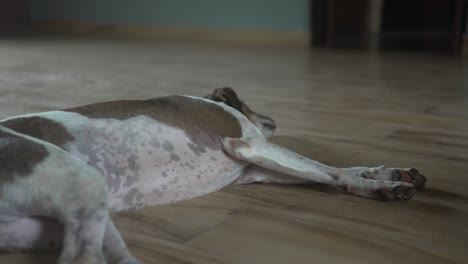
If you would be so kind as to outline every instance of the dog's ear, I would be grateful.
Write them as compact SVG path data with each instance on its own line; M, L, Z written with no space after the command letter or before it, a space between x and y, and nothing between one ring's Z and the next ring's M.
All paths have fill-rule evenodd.
M221 87L223 88L218 88L214 89L212 93L210 95L206 96L206 98L217 102L222 102L229 106L230 106L240 111L241 107L242 104L237 95L233 89L229 87Z

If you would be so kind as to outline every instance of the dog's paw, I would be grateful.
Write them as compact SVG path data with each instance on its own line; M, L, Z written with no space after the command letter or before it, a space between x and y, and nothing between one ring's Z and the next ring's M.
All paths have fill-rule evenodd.
M397 200L408 200L412 198L416 192L415 186L411 184L406 183L402 183L400 184L390 188L381 188L376 190L374 196L376 200L388 201Z
M391 173L392 177L392 180L397 181L399 181L411 183L415 186L416 190L424 190L426 181L427 181L426 177L424 175L420 174L418 170L413 168L409 168L411 169L393 169Z
M347 169L354 175L361 178L377 180L390 181L410 183L413 184L416 190L422 190L425 188L425 184L427 180L425 176L419 173L417 169L412 168L406 169L396 168L392 168L385 166L382 166L373 168L361 167L355 167Z

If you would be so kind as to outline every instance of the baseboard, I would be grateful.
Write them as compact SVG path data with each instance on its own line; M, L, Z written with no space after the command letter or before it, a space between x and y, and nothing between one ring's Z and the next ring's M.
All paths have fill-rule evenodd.
M310 34L306 32L276 31L258 30L236 30L222 29L200 28L193 28L170 26L142 25L116 24L85 23L83 22L60 22L40 21L35 24L38 29L55 32L76 34L97 37L112 37L138 39L151 39L172 40L222 43L243 44L269 46L292 47L309 47L311 43Z

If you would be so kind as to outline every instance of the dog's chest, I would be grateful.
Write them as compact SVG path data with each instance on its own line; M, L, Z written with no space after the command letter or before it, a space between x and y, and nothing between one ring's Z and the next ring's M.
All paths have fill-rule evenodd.
M144 116L140 116L126 120L104 119L96 119L76 120L72 123L64 122L65 126L75 139L63 145L70 153L100 170L107 180L110 192L111 208L116 211L144 206L165 204L198 196L215 191L230 184L240 176L245 167L246 163L233 159L225 154L218 145L211 143L204 145L203 141L195 140L178 128L171 127ZM206 140L211 140L202 132L200 136Z

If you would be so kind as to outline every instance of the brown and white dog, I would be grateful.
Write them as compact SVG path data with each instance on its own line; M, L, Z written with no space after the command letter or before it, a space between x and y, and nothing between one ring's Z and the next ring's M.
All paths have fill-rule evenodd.
M163 205L213 192L229 185L257 182L290 184L315 182L332 185L358 196L381 200L405 200L411 198L417 189L423 189L426 180L417 170L382 167L370 168L366 167L336 168L324 165L268 142L266 138L274 133L275 125L273 119L253 113L231 88L217 88L207 97L171 96L139 101L116 101L99 103L63 110L17 116L0 121L0 250L7 252L63 248L58 263L139 263L128 251L124 242L109 217L109 213L149 206Z

